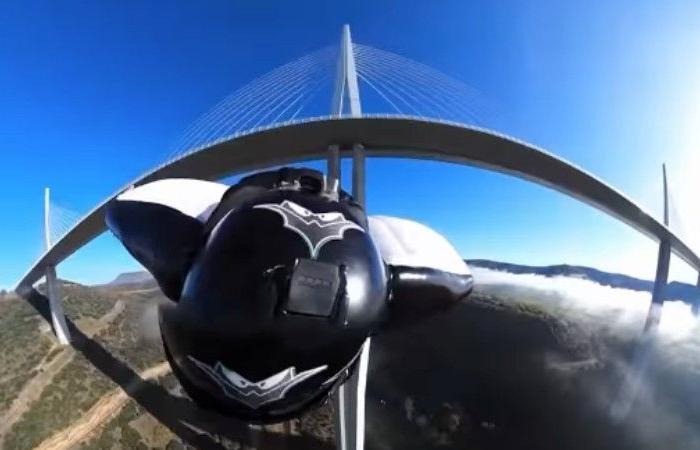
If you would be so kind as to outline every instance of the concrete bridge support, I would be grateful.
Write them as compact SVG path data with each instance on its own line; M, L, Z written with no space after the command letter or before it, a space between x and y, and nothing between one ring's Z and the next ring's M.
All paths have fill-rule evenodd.
M671 241L667 238L661 236L660 240L655 279L652 293L652 297L643 331L637 344L631 364L631 369L626 376L621 386L617 396L611 404L610 409L610 417L617 421L625 420L628 416L633 407L637 397L650 361L657 329L661 318L663 304L666 298L666 289L669 273L671 249ZM668 227L669 222L668 193L665 164L663 168L664 215L663 219L664 225Z
M47 266L45 275L48 297L53 328L57 338L62 345L66 345L70 344L70 334L67 325L63 307L59 283L57 279L55 267L53 266Z
M668 281L670 263L671 247L671 242L667 239L660 239L659 248L654 286L652 293L652 300L644 329L645 331L654 330L660 321L663 304L666 298L666 288ZM667 177L665 163L662 167L663 177L663 224L668 227L669 223L669 207Z
M327 177L329 185L332 187L336 179L340 187L341 174L341 170L340 149L339 145L332 145L328 147L327 166Z
M700 312L700 272L698 275L698 279L696 285L698 288L698 294L694 301L691 308L692 308L692 312L697 316Z
M668 280L670 261L671 249L670 242L663 240L660 243L658 256L656 273L654 285L652 293L652 300L644 329L646 331L656 328L661 318L661 311L666 295L666 288Z
M364 147L360 144L354 144L352 150L353 159L352 180L352 195L356 202L364 207L366 206L365 187L365 158Z
M61 297L60 286L57 277L55 265L46 266L45 272L46 288L49 304L53 328L59 341L63 345L68 345L70 342L70 334L67 325ZM52 245L50 235L50 192L49 188L45 188L44 203L44 231L45 245L48 252Z

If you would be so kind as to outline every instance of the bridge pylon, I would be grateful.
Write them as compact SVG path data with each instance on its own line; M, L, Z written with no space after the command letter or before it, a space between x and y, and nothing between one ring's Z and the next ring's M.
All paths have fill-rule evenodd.
M59 342L63 345L68 345L70 342L70 334L67 326L60 289L60 285L57 278L56 269L55 265L47 265L45 269L46 290L49 301L50 311L53 328ZM51 238L50 201L50 189L46 186L44 194L44 238L47 253L51 249L52 245Z
M333 115L342 116L346 110L351 117L358 117L362 115L358 80L352 42L351 37L350 28L347 24L343 26L340 45L338 55L337 70L334 94L332 100L331 112Z
M346 116L353 117L362 117L361 100L350 28L347 24L343 26L338 54L336 78L331 107L331 114L338 117ZM363 146L359 143L353 143L351 148L353 161L352 182L353 196L358 203L364 206L365 196L365 156ZM341 150L339 145L331 145L328 150L327 173L332 185L334 178L340 183L340 166Z

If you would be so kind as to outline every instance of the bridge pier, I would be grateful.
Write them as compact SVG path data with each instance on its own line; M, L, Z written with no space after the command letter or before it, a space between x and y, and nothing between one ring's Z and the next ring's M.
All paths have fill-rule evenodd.
M338 186L340 186L341 174L341 170L340 149L339 145L335 144L328 147L327 165L327 174L329 185L332 186L335 180L339 181L338 182Z
M66 322L62 301L59 284L56 273L56 269L54 265L47 265L44 272L46 283L46 289L49 302L51 318L54 331L59 341L63 345L68 345L70 342L70 336ZM52 248L50 228L51 224L50 217L50 190L46 186L44 194L44 231L45 245L48 252Z
M661 318L663 305L666 298L666 289L669 274L671 250L672 245L669 237L660 237L659 248L655 278L651 301L642 333L632 358L631 367L622 384L616 397L610 407L610 416L618 422L627 418L635 402L652 354L655 335ZM669 224L668 192L665 164L663 170L663 223L667 228Z
M651 329L655 329L659 322L661 317L661 311L666 295L666 288L668 281L669 270L670 264L671 246L669 241L664 239L660 242L658 256L656 273L654 285L652 293L652 299L644 328L645 332Z
M698 278L696 285L697 289L698 287L698 291L692 305L691 306L692 313L696 316L700 313L700 273L699 271Z
M365 160L364 147L360 144L354 144L352 150L353 159L352 174L352 193L353 197L357 203L365 207Z
M70 334L67 325L63 307L59 283L57 278L55 266L47 266L45 270L46 285L47 295L49 300L50 312L54 331L59 341L62 345L66 345L70 344Z
M671 244L668 238L661 238L660 240L655 279L652 295L652 300L644 328L645 332L650 330L654 331L660 320L661 312L665 298L669 272L671 249ZM669 225L669 204L667 178L665 163L662 165L663 185L663 223L667 228Z

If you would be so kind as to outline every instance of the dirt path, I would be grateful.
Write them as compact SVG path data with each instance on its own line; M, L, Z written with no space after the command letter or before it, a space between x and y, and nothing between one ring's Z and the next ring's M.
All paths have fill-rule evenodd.
M79 323L78 326L83 333L89 337L92 337L98 334L106 328L115 319L124 311L125 305L122 300L118 300L111 309L97 320L92 320Z
M116 389L104 396L79 419L69 427L55 434L40 444L35 449L49 450L68 449L76 447L79 443L84 442L96 433L121 411L129 399L128 393L121 389ZM145 380L159 377L170 372L170 366L166 361L144 371L139 375ZM133 385L133 390L139 387Z
M156 291L160 291L160 287L153 287L149 288L147 288L132 290L128 290L122 291L119 293L126 294L134 294L151 293Z
M38 374L25 384L6 412L0 416L0 448L2 448L4 439L7 433L12 427L41 395L44 389L51 383L53 379L73 358L75 354L75 350L69 346L65 346L58 355L54 357L51 361L40 366ZM122 301L118 301L108 312L90 326L88 330L84 331L87 336L91 337L105 329L116 317L123 312L125 306Z

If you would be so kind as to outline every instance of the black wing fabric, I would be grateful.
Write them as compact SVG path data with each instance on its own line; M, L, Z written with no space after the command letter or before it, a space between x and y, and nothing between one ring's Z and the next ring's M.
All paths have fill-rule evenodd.
M122 243L132 256L152 274L167 297L175 301L179 299L186 274L203 240L203 224L198 220L167 206L157 204L134 201L122 201L114 200L108 207L106 217L108 227Z
M321 173L311 169L282 168L276 170L257 173L244 178L231 187L222 184L190 179L168 179L156 181L124 192L108 205L106 216L107 225L128 250L154 277L165 294L175 302L179 299L185 279L195 257L209 234L227 213L238 208L270 190L287 188L320 194L324 187L324 179ZM352 214L365 226L366 218L362 210L347 193L340 191L339 196Z
M154 276L165 296L178 302L185 278L194 258L204 241L204 223L220 200L228 186L199 180L172 179L157 181L128 191L120 195L108 205L106 213L106 225L122 243L132 256Z

